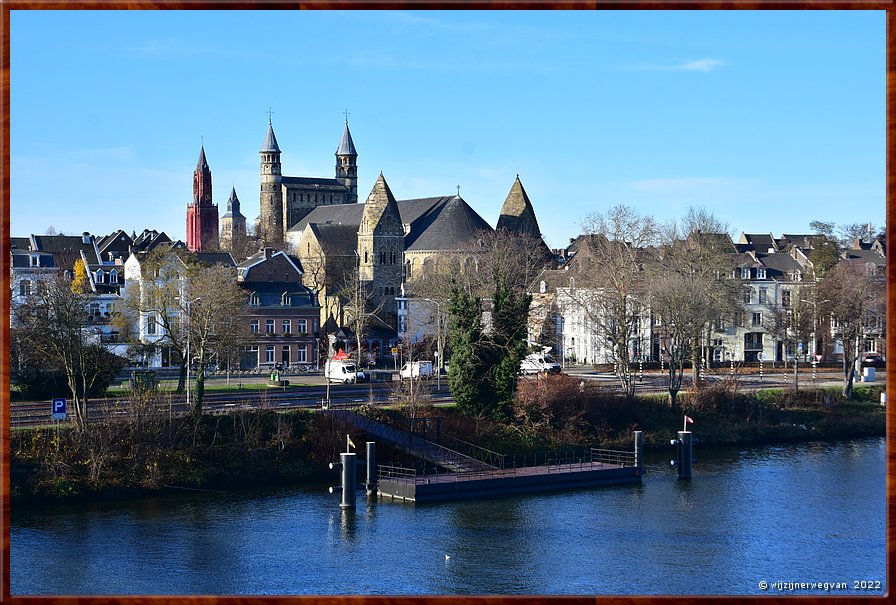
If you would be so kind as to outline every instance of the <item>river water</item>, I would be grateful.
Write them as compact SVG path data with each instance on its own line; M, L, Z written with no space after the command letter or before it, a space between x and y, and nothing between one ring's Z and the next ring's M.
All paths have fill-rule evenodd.
M115 503L12 507L11 536L11 594L248 594L271 595L332 594L561 594L830 595L881 596L886 593L885 441L881 438L842 442L696 450L693 480L679 481L666 453L648 454L643 484L428 505L383 501L368 504L360 491L355 512L339 511L339 497L327 493L325 487L220 493L194 492Z

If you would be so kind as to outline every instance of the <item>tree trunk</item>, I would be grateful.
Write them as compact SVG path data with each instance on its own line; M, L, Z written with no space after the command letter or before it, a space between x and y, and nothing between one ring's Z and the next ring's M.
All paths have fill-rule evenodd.
M201 416L203 404L204 390L205 374L203 370L200 370L196 377L196 386L192 413L197 417Z
M184 393L186 385L186 363L182 360L179 366L178 386L177 386L176 393Z

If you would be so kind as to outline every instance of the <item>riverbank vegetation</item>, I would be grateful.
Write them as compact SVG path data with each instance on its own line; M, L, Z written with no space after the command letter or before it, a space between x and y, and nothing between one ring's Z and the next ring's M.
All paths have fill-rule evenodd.
M169 416L168 408L149 392L133 401L133 413L119 417L111 407L104 421L91 422L87 430L43 428L14 430L11 434L12 493L13 501L153 493L173 489L226 489L256 485L298 483L332 476L327 467L345 446L345 433L353 431L325 415L308 410L277 412L269 408L235 411L225 415ZM885 407L879 403L883 386L857 386L851 400L845 399L839 389L772 389L753 393L740 391L736 381L720 381L682 392L677 410L669 407L666 396L639 396L630 401L610 390L563 375L520 380L516 398L503 419L464 416L456 407L435 407L426 399L396 392L396 404L388 408L365 406L361 411L402 429L424 426L421 420L438 418L439 432L502 454L517 455L570 447L632 448L632 431L643 430L645 448L665 448L681 427L683 413L696 421L689 426L703 447L885 435ZM381 445L381 461L401 455Z

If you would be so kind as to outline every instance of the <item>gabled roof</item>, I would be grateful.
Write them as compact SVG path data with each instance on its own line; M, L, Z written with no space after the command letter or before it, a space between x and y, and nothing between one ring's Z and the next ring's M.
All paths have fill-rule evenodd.
M313 177L281 176L281 183L286 186L318 187L323 188L333 188L341 190L348 190L343 183L334 178Z
M65 270L71 270L77 260L82 259L86 264L102 262L93 237L86 233L84 235L76 236L55 235L51 236L43 235L31 235L31 246L34 251L48 252L54 256L55 266Z
M288 255L282 251L275 251L271 248L265 248L238 264L239 276L240 281L255 281L301 283L303 272L300 261L296 257Z
M30 238L26 237L9 237L10 247L11 250L30 250Z
M311 230L326 256L354 256L357 246L357 226L353 225L332 224L328 223L321 224L317 223L312 223L307 227Z
M245 218L240 211L240 202L235 191L235 187L232 187L232 191L227 202L227 212L221 218Z
M802 272L803 269L799 262L789 254L783 253L763 254L757 253L757 258L768 270L768 277L775 279L790 279L791 274L795 272Z
M341 141L335 155L341 155L358 156L349 130L348 121L346 119Z
M235 268L236 264L231 254L226 252L190 252L183 255L185 260L192 261L210 267L218 267Z
M396 200L381 171L364 205L361 220L361 229L368 228L371 232L382 229L384 224L393 224L386 222L394 219L396 229L400 227L402 223Z
M750 234L742 233L739 239L738 243L751 245L757 252L767 253L770 249L774 250L778 249L775 239L771 233L767 234Z
M874 264L874 265L882 267L886 266L886 258L880 254L877 250L860 250L850 249L844 251L844 260L849 261L857 261Z

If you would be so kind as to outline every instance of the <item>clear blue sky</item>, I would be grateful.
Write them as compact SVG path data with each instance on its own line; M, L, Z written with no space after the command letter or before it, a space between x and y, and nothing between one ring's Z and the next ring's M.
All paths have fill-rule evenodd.
M583 218L622 202L665 220L682 215L690 204L707 208L739 232L807 233L810 220L883 223L885 210L885 13L820 11L572 12L13 11L11 15L11 235L43 234L50 226L63 233L158 229L182 240L202 133L213 177L214 199L222 216L233 184L250 221L258 215L259 156L271 107L285 175L332 177L346 107L359 158L359 198L365 199L381 170L398 199L454 194L459 183L462 197L493 226L517 173L532 201L547 243L557 248L579 233Z

